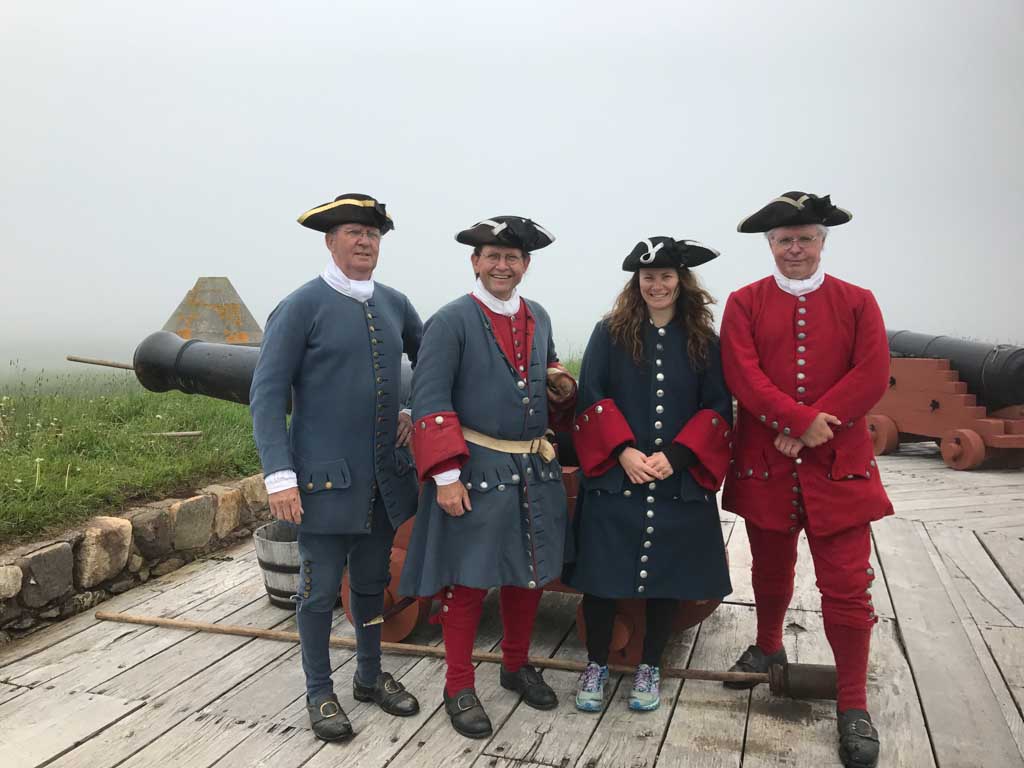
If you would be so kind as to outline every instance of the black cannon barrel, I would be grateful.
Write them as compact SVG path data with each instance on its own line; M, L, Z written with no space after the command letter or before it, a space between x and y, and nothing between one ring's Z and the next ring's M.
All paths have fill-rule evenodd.
M248 404L251 381L259 355L259 349L254 347L188 340L166 331L158 331L145 338L136 349L133 360L134 370L139 381L146 389L156 392L176 390L189 394L200 394L237 403Z
M133 365L137 378L144 388L156 392L179 391L189 394L199 394L242 404L248 404L252 379L260 349L253 347L183 339L172 332L158 331L145 338L135 350ZM400 391L401 402L408 402L411 387L411 364L403 357Z
M904 330L887 330L890 353L894 356L949 359L952 365L959 373L960 379L968 385L969 391L977 396L978 402L993 410L1013 405L1024 404L1024 347L967 341L946 336L936 336Z

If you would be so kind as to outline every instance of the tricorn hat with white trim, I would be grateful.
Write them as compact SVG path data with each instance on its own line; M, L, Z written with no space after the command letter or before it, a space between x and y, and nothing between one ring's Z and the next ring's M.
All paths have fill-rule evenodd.
M496 216L479 222L457 234L455 239L461 243L476 247L487 245L497 245L517 248L527 253L544 248L555 240L554 235L530 219L517 216Z
M693 240L678 240L665 236L653 236L639 242L625 259L622 266L623 271L634 272L642 268L689 268L701 265L720 256L719 252Z
M322 204L305 212L298 217L298 223L306 227L325 233L340 224L353 223L377 227L384 234L395 227L391 218L386 212L384 204L367 195L359 193L346 193L338 196L333 202Z
M789 191L775 198L755 213L740 222L737 228L738 232L751 233L766 232L778 227L818 224L830 227L847 223L853 218L851 213L832 204L829 195L819 196L798 191Z

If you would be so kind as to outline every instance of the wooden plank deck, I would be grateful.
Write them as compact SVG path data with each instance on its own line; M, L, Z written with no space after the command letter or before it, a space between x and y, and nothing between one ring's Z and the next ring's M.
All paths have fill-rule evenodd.
M89 612L0 649L0 766L103 768L151 766L317 768L340 766L471 766L475 768L697 766L703 767L836 766L834 704L774 699L764 689L740 693L709 682L663 680L663 707L655 713L631 713L625 706L630 680L613 677L611 702L602 714L579 714L572 705L575 674L546 671L562 703L552 712L530 710L501 688L493 665L478 668L478 691L496 728L490 740L472 741L454 734L441 705L443 665L439 660L387 656L384 665L420 697L422 712L414 718L392 718L351 698L352 651L333 650L336 689L358 732L348 745L323 745L307 729L298 648L293 644L97 621ZM872 640L868 703L883 735L883 767L1024 766L1024 471L1000 470L960 473L944 468L934 448L920 445L879 461L898 515L874 526L875 604L880 619ZM105 610L294 630L294 617L266 601L250 542L229 551L232 560L196 563L108 601ZM754 637L755 620L745 528L725 512L721 515L735 592L707 621L673 639L667 663L725 669ZM802 540L795 593L784 634L792 661L831 663L809 554ZM532 653L574 659L585 657L574 627L576 597L552 592L543 597ZM477 647L492 650L500 641L500 622L493 594L486 604ZM417 628L411 642L440 643L436 625ZM334 632L351 637L353 630L339 611Z

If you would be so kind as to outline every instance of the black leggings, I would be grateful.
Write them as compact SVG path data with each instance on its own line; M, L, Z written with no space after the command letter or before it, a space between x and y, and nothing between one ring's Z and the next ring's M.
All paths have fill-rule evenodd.
M612 598L604 598L585 593L582 602L586 628L588 659L603 666L607 664L615 614L616 600ZM671 633L673 616L678 601L671 599L646 599L646 608L645 632L641 662L653 666L658 666Z

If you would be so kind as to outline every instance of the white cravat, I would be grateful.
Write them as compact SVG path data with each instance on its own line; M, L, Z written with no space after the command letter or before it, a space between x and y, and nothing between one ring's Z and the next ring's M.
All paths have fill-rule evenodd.
M347 277L332 259L328 263L321 275L322 279L337 292L362 302L368 301L372 297L374 290L374 283L372 279L366 280L357 280Z
M321 275L322 279L332 288L343 295L347 296L361 302L365 302L372 297L374 290L374 283L372 279L366 280L354 280L345 275L331 258ZM296 473L292 470L280 470L265 477L265 484L268 494L297 487L297 480Z
M521 303L517 288L513 290L512 296L507 300L503 300L496 297L485 289L479 277L471 294L478 299L489 309L498 314L511 317L517 315L520 309Z
M799 297L799 296L811 293L821 287L825 278L825 273L820 261L817 270L809 277L805 279L793 279L785 277L779 270L777 266L773 269L773 276L779 288L783 291L791 295Z

